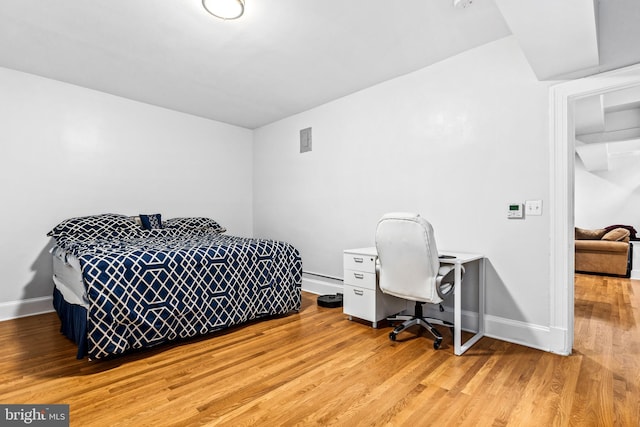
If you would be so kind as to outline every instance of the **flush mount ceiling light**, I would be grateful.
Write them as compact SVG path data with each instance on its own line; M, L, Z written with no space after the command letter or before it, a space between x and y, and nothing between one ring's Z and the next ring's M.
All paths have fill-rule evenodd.
M473 1L474 0L453 0L453 4L455 8L465 8L471 5Z
M202 0L203 7L212 15L220 19L229 20L236 19L243 15L244 11L244 6L245 0Z

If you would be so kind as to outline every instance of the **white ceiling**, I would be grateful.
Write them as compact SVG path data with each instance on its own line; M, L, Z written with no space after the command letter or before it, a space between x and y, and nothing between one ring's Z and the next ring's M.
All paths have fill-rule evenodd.
M546 79L591 68L599 64L598 41L596 26L596 6L592 0L495 0L526 55L532 68L539 79Z
M637 168L637 161L629 163L628 158L640 156L640 85L626 89L613 91L580 99L575 104L575 127L576 151L588 171L607 171L623 165Z
M597 44L593 3L585 0L562 0L572 7L557 7L557 0L476 0L467 8L453 8L453 0L247 0L245 16L235 21L221 21L207 14L198 0L0 0L0 66L30 73L195 115L253 129L395 77L406 74L470 49L514 33L538 77L545 78L598 65L598 55L593 56L593 46ZM535 16L539 24L533 26L522 18ZM625 52L625 61L632 61L640 56ZM600 0L600 5L614 0ZM615 0L629 3L637 0Z

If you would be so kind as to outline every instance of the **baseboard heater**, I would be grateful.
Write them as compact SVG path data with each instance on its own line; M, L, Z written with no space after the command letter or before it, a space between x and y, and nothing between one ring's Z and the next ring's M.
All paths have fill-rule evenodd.
M329 279L337 281L343 282L343 278L324 274L306 271L303 270L303 274L307 275L312 276Z

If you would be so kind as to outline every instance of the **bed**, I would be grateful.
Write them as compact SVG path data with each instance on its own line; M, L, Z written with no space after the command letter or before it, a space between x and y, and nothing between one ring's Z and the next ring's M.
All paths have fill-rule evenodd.
M265 239L253 239L227 235L223 227L210 218L175 218L162 222L160 215L131 217L117 213L66 219L47 234L56 240L51 252L53 257L54 306L61 320L61 332L78 345L77 358L100 359L170 341L198 336L256 319L298 311L301 304L302 262L298 251L288 243Z

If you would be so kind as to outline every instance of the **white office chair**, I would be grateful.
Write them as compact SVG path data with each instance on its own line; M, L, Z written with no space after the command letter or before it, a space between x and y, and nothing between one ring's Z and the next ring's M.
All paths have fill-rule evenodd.
M415 301L415 312L413 316L398 316L388 319L392 321L405 320L388 335L393 342L399 333L416 324L425 327L435 338L433 349L439 349L443 336L433 327L432 323L446 326L452 328L453 324L439 319L425 318L422 312L422 305L426 303L439 304L454 291L455 274L453 265L441 265L431 224L417 214L411 213L390 213L383 216L377 224L375 240L378 255L379 269L379 286L383 292L404 299Z

